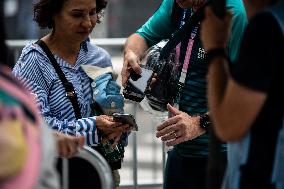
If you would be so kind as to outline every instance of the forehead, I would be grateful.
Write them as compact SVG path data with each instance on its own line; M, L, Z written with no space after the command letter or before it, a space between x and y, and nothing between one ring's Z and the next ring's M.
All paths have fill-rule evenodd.
M64 5L63 3L63 8L66 9L79 9L77 10L91 9L96 8L96 0L65 0Z

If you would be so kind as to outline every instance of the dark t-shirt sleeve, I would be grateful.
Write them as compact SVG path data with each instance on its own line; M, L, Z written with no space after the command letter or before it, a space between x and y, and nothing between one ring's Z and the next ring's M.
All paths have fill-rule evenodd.
M279 49L276 49L281 45L279 45L282 38L282 34L279 26L276 20L271 14L266 12L267 13L262 13L254 17L250 22L245 32L241 47L240 55L239 59L232 72L232 76L235 81L240 84L255 90L263 92L268 92L276 68L277 60Z

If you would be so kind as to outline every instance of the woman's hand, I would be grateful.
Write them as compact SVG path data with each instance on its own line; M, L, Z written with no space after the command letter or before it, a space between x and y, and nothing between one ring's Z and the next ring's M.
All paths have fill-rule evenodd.
M177 145L178 144L186 141L191 140L205 133L206 132L204 129L199 126L199 117L193 117L183 112L182 112L168 104L167 106L168 110L173 116L165 121L157 127L157 131L156 136L158 138L162 137L161 138L162 141L166 141L166 145L169 146Z
M223 20L218 18L213 12L211 8L207 6L205 13L205 18L202 23L201 26L201 37L203 46L207 51L211 49L220 48L226 48L229 39L231 28L232 13L228 12L227 12L225 17Z
M121 124L123 123L113 121L113 118L111 116L101 115L96 117L96 125L97 127L103 134L108 135L112 133L121 132L127 132L129 129L129 125L127 124Z
M66 157L68 158L73 156L77 153L80 148L82 148L85 142L85 137L83 136L78 137L72 136L58 132L59 131L53 131L53 136L55 137L56 141L57 148L58 154L61 157Z

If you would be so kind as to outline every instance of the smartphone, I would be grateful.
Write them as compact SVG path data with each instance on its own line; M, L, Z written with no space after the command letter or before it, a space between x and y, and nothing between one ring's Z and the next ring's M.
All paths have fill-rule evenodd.
M153 74L153 71L145 68L141 67L142 70L141 75L135 73L135 72L130 75L130 77L129 82L134 86L140 91L144 93L149 85L151 81L151 78Z
M141 67L142 70L141 75L137 74L133 71L131 72L130 77L127 82L125 87L123 91L123 94L125 98L138 102L142 101L145 96L145 93L151 82L151 80L153 75L153 71L145 68L143 67Z
M132 131L138 131L138 127L136 123L136 121L133 115L131 114L130 114L114 113L113 116L113 120L117 122L120 122L125 124L129 124L130 127Z

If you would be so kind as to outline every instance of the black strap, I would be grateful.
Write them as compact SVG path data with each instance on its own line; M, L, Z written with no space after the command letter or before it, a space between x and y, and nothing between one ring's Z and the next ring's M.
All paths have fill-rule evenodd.
M188 35L188 31L192 31L193 28L203 19L204 15L205 7L212 1L207 1L203 6L196 11L186 22L173 36L162 49L160 55L160 59L165 59L169 54L178 44L180 42Z
M54 57L52 53L46 44L41 40L39 40L35 43L37 44L41 47L46 54L54 68L65 89L66 95L67 97L70 101L73 107L76 119L78 119L82 118L81 115L78 101L77 96L75 92L74 88L71 82L68 81L65 76L59 65Z

